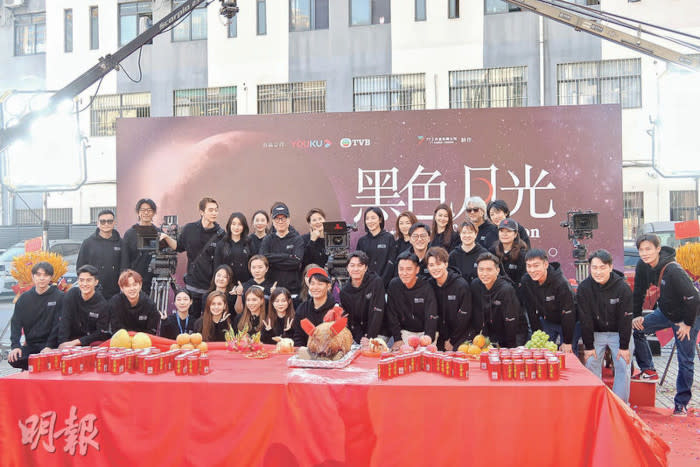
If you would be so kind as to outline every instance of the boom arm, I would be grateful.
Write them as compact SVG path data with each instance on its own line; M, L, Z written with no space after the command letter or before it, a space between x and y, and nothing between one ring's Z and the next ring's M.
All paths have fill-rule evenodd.
M542 16L570 26L577 30L589 33L647 55L700 72L700 56L684 54L642 38L602 24L594 19L557 6L551 2L546 2L539 0L504 0L509 3Z
M153 38L167 30L205 1L210 2L214 0L186 0L185 2L114 53L101 58L98 63L51 96L46 107L41 110L29 113L22 117L16 125L0 130L0 152L7 148L11 143L27 134L31 123L42 116L49 115L55 111L61 102L73 99L110 72L118 67L121 62L144 45L151 42ZM236 1L221 0L220 14L229 19L236 15L239 9Z

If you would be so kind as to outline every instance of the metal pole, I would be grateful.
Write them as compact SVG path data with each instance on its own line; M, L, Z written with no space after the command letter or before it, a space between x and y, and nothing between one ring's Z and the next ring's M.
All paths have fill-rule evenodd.
M42 249L47 252L49 249L48 228L49 230L48 211L47 202L48 196L48 192L43 192L42 195Z

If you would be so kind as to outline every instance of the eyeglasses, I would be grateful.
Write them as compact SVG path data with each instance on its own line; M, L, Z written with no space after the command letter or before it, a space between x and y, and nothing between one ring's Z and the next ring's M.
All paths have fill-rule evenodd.
M138 213L153 213L154 211L154 210L150 208L146 208L144 209L139 209Z
M282 223L288 221L288 218L283 216L279 217L277 217L272 220L277 223Z
M423 234L412 234L410 238L414 240L424 239L428 239L429 237L429 235L425 233Z
M479 211L481 209L479 208L468 208L467 207L466 212L470 213L474 213Z
M103 225L108 224L112 224L114 223L114 219L99 219L99 224Z

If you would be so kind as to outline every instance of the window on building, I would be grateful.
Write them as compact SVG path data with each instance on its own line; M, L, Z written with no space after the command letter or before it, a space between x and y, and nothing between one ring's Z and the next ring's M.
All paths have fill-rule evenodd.
M229 38L233 38L237 37L237 20L238 16L236 15L231 19L229 24L228 27L228 36Z
M639 228L643 225L644 221L643 196L643 192L623 192L623 238L626 240L635 240L639 232Z
M104 206L100 207L91 207L90 210L90 223L96 223L98 219L98 215L101 211L106 210L110 210L115 213L116 213L116 207L114 206Z
M453 71L449 72L449 86L450 108L479 108L502 107L522 107L527 106L527 66L514 67L483 69Z
M425 74L420 72L415 74L401 74L357 77L353 78L353 111L407 110L416 110L425 109L426 100L425 95Z
M207 2L204 2L197 7L182 19L178 23L172 30L172 42L200 40L207 38L207 12L206 8ZM187 0L174 0L171 7L174 9L182 5Z
M256 0L256 8L257 30L257 35L266 35L267 31L266 22L266 0Z
M237 111L237 95L235 86L219 87L178 90L174 90L174 97L173 116L205 116L228 115L236 115Z
M453 19L459 18L459 0L448 0L448 18Z
M426 0L415 0L415 21L427 21Z
M46 39L46 17L44 12L36 13L20 15L16 15L14 23L15 49L15 56L30 55L34 54L45 53Z
M326 81L311 81L309 82L283 83L278 84L260 85L257 86L258 101L258 114L280 114L293 113L326 112Z
M64 9L64 52L69 53L73 52L73 14L72 9Z
M683 191L670 191L670 221L679 221L698 220L698 204L697 191L693 190L687 190Z
M41 218L41 209L15 209L14 216L15 224L20 225L40 225L42 221ZM72 208L47 208L47 219L50 224L72 224Z
M99 48L99 10L97 6L91 6L90 9L90 49L95 50Z
M505 13L517 11L520 11L520 7L514 5L502 0L484 0L484 11L486 15L492 14Z
M150 93L133 93L131 94L109 95L99 95L95 97L91 105L91 136L114 136L116 133L116 122L118 118L129 118L150 117L151 97Z
M137 2L123 3L119 4L119 44L124 45L129 42L149 28L152 24L152 2L148 1L141 1Z
M641 85L641 58L630 59L610 60L561 64L557 64L558 105L611 104L619 103L624 108L638 108L642 106Z
M390 23L390 0L349 0L350 4L350 25L353 26Z
M329 25L329 12L328 8L329 0L289 0L290 6L290 22L289 27L291 32L328 29Z

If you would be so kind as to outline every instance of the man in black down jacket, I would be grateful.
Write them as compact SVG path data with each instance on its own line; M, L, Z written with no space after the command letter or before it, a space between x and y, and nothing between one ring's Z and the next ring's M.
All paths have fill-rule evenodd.
M76 270L86 264L92 265L98 268L98 278L103 296L108 300L120 291L118 284L122 258L122 241L119 233L115 228L115 216L112 210L103 210L98 213L97 228L95 233L83 241L77 259Z

